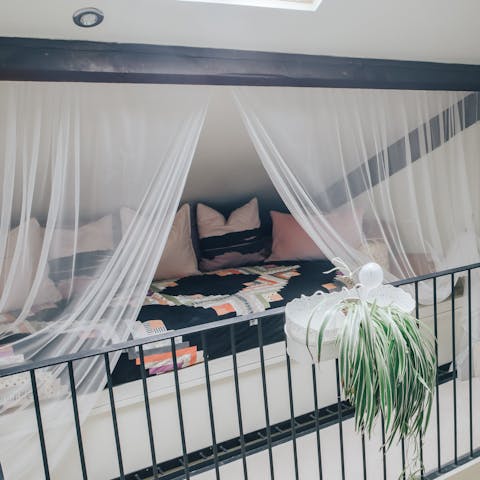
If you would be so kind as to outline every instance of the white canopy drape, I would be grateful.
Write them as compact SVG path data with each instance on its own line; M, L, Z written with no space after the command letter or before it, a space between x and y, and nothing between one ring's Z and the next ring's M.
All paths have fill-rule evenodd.
M127 339L142 303L165 244L179 201L204 119L208 97L208 91L184 87L129 85L21 83L0 83L0 170L2 179L0 221L0 340L8 337L9 347L0 349L1 356L10 362L53 358L70 353L99 348ZM0 385L0 461L7 479L37 478L28 468L38 468L40 452L36 431L29 374L5 377ZM50 465L52 469L68 443L66 432L74 433L67 364L37 370L37 378ZM85 418L95 399L95 393L103 388L106 382L105 368L101 357L74 362L73 367L81 418ZM111 356L112 369L118 358ZM25 461L18 461L19 451Z
M180 86L4 83L0 83L0 168L1 176L0 237L0 357L15 362L57 357L69 353L98 348L127 339L159 260L171 226L205 116L208 93L204 88ZM478 95L465 93L241 87L234 91L244 122L268 174L292 214L328 258L341 257L353 270L377 254L379 247L389 254L384 266L391 280L478 261L479 211L480 135ZM29 375L16 376L16 384L0 385L0 461L8 479L33 478L28 466L41 464L33 410ZM37 371L43 418L52 469L62 454L66 431L74 432L67 365ZM101 358L73 362L81 418L85 417L95 401L95 393L105 385L105 371ZM449 280L439 283L438 301L451 294ZM431 285L421 286L421 301L432 303ZM31 462L15 462L19 450ZM480 340L479 323L474 321L474 339ZM348 223L351 238L339 227ZM1 347L1 342L8 337L9 348ZM117 356L111 356L112 369Z
M289 210L328 258L340 257L353 271L378 253L379 247L388 253L388 261L382 263L390 281L477 262L479 258L479 214L480 198L478 189L480 150L479 95L460 92L440 92L291 88L254 88L240 87L234 92L246 126L264 166ZM424 303L433 303L432 282L420 285L420 300ZM438 302L450 295L450 277L438 281ZM351 225L355 233L348 238L338 228L342 223ZM473 323L473 338L480 341L480 326L477 317ZM480 285L474 272L473 285Z

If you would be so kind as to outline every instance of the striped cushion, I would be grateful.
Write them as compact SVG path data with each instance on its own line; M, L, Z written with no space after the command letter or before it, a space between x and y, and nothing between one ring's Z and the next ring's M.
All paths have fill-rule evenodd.
M49 276L55 283L75 277L97 277L102 270L113 255L113 250L100 250L102 251L81 252L74 256L61 257L49 260Z
M260 234L260 229L254 229L217 236L210 237L200 240L200 246L203 258L212 259L218 256L232 251L244 254L256 253L260 251L264 248L264 241Z
M201 253L200 268L204 271L210 271L228 267L239 266L261 262L265 259L265 243L260 232L260 221L258 211L258 202L256 198L231 213L228 220L219 212L203 204L197 204L197 221L200 240L200 247Z

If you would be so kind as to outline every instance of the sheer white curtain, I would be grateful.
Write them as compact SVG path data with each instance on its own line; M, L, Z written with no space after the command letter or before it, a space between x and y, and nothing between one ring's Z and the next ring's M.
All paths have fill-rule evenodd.
M242 87L234 90L245 124L263 163L281 197L298 222L328 257L341 257L353 271L369 259L388 255L387 260L382 262L389 280L414 276L432 271L469 264L479 260L479 213L480 199L478 190L480 149L479 101L477 93L293 88L261 88ZM420 300L424 303L433 303L432 282L420 286ZM450 295L450 279L438 280L438 302ZM350 238L343 237L338 228L340 223L349 223L357 233ZM474 339L480 340L480 325L475 316L473 332ZM474 273L474 285L479 285L478 275Z
M0 366L55 357L70 353L98 348L127 339L163 250L179 201L204 119L209 91L196 87L129 85L21 83L2 82L0 88ZM0 379L0 461L7 479L37 478L40 455L29 376L21 374ZM50 465L52 472L74 430L68 371L65 365L37 370L36 374ZM95 394L107 383L102 357L74 362L73 367L81 419L87 415L95 400ZM113 355L111 361L112 370L118 357Z

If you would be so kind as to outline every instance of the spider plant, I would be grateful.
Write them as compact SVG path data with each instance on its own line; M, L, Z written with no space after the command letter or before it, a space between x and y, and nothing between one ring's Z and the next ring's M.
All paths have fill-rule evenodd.
M410 439L424 433L428 424L431 411L436 374L435 339L431 332L424 327L420 328L419 322L416 318L394 306L382 307L364 300L350 298L339 302L336 307L324 313L318 336L318 360L320 360L321 350L324 332L331 320L341 311L345 316L343 324L337 335L337 342L340 376L344 394L355 409L355 423L356 429L370 436L375 425L375 421L380 415L384 418L386 437L385 445L388 449L396 438Z

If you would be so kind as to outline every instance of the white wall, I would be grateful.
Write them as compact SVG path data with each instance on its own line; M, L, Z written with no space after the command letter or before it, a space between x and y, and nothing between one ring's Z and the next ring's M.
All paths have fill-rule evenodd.
M99 216L109 213L119 205L135 206L145 184L145 175L149 175L155 165L160 141L158 132L154 139L142 136L148 129L142 127L142 122L151 126L157 115L158 99L155 93L159 88L176 90L175 86L80 84L79 88L89 92L90 102L103 102L108 114L113 110L108 102L117 102L122 92L126 92L125 101L132 103L132 114L138 114L138 110L143 111L145 118L140 113L137 121L133 122L129 138L122 143L122 148L111 149L107 162L101 162L102 152L106 155L117 131L113 127L100 134L92 134L91 128L96 128L96 123L82 125L82 160L81 183L88 193L81 196L81 211L84 221L96 220ZM202 201L222 210L228 211L257 195L264 217L268 219L268 209L281 207L281 202L260 161L245 129L229 87L213 87L211 101L182 199L183 203ZM42 139L43 149L40 153L37 181L39 185L49 185L51 174L48 168L51 154L48 125L43 124ZM90 188L94 181L103 182L114 174L122 175L126 166L130 169L128 190L105 191L101 188ZM42 195L37 195L32 214L42 222L46 219L50 198L50 189L46 187ZM14 226L19 218L22 200L21 189L21 160L17 159L17 174L15 178ZM203 86L177 87L195 92L202 90L206 95L209 89ZM0 128L0 151L7 142L3 133L8 129ZM73 202L67 191L63 207L65 211ZM88 106L84 104L83 118L88 119ZM88 192L95 190L97 197L93 198ZM34 117L32 112L25 110L27 117ZM0 176L4 167L0 165ZM0 196L3 187L0 183ZM135 161L142 157L142 162ZM58 88L65 87L60 83ZM166 108L177 108L173 105Z
M97 0L90 2L78 2L62 0L3 0L1 4L0 33L4 36L47 38L64 38L84 40L223 48L378 58L386 58L480 64L479 31L480 2L476 0L361 0L323 0L316 13L270 8L258 8L175 0ZM106 19L97 28L79 28L71 21L75 9L92 5L103 10Z
M478 157L480 132L480 122L458 134L450 140L412 164L410 168L405 168L394 174L389 181L389 188L392 200L392 208L395 220L401 232L418 231L417 222L421 220L423 234L430 245L434 246L436 251L447 251L452 244L458 232L473 222L477 229L477 235L480 236L480 194L478 188L480 176L480 161ZM384 186L380 184L373 188L373 196L382 218L388 220L390 214L381 193ZM410 234L404 236L404 243L409 253L422 253L423 248L419 237ZM363 193L357 200L367 205L367 193ZM471 202L472 210L468 211L463 207ZM411 192L411 186L415 187L416 199ZM432 219L430 223L425 222Z
M187 181L182 201L187 202L201 201L220 207L233 208L254 196L258 196L261 210L281 207L283 204L263 167L243 124L229 87L213 87L212 96L205 122Z

